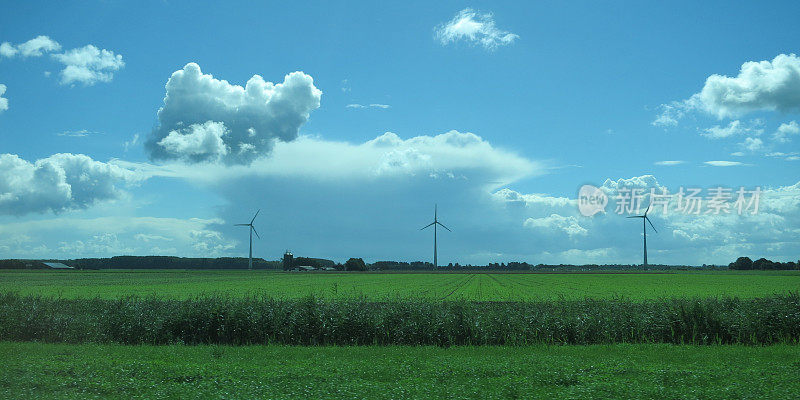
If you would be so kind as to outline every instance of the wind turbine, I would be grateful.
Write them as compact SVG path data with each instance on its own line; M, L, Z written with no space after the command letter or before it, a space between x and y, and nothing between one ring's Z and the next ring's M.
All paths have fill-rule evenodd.
M451 230L442 224L438 220L438 207L439 206L435 205L434 221L424 227L420 229L423 230L431 226L434 226L434 269L437 269L438 265L437 252L437 225L441 226L447 230L451 232Z
M647 259L646 232L646 226L645 221L650 224L653 230L657 233L657 231L647 216L647 214L652 205L652 201L643 215L635 216L630 216L626 218L642 218L643 222L643 228L644 252L643 267L647 267L648 264Z
M252 238L254 231L256 235L260 240L260 237L254 227L253 223L260 211L260 208L248 224L235 224L235 226L248 226L250 231L249 240L249 261L248 268L252 271L252 256L253 242Z

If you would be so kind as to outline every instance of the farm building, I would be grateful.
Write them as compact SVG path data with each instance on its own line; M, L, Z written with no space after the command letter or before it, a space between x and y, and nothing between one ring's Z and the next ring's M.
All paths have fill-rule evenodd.
M62 263L54 262L44 262L42 263L51 269L73 269L73 267L66 265Z
M290 270L294 272L309 271L313 271L318 269L312 266L293 266L295 267Z
M60 262L50 261L31 260L21 259L8 259L6 260L0 260L0 269L74 269L72 267Z

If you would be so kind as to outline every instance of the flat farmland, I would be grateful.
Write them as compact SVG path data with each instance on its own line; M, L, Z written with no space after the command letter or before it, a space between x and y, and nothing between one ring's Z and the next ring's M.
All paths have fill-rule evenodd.
M595 299L622 298L637 300L672 298L701 298L717 296L751 298L800 291L800 271L722 271L647 273L343 273L292 273L267 271L167 270L36 271L0 270L0 292L12 292L24 295L55 296L65 298L115 298L129 295L152 296L181 299L213 294L237 297L254 295L285 299L301 298L310 295L331 299L360 297L372 300L390 300L413 299L491 301L526 301L591 298Z

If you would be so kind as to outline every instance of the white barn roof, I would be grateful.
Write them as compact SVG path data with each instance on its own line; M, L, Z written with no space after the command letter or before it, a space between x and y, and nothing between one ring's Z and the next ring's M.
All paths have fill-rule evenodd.
M46 262L42 263L53 269L73 269L73 267L68 266L62 263L48 262Z

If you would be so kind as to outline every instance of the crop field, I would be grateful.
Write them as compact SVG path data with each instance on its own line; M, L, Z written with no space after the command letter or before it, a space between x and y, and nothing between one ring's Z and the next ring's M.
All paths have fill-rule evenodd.
M612 398L795 399L800 389L800 347L780 345L765 347L729 346L677 346L660 344L576 346L476 347L392 347L166 346L77 345L29 343L0 343L0 397L41 399L54 398L264 398L283 399L306 398L478 398L482 399L519 398Z
M505 301L535 301L565 299L597 299L620 298L639 300L674 298L728 297L751 298L800 291L800 271L722 271L647 273L351 273L293 273L258 271L156 270L68 271L10 271L0 271L0 292L12 292L24 295L41 295L68 298L114 298L130 295L150 296L183 299L199 295L218 294L237 297L257 295L283 299L301 298L310 295L320 298L365 298L373 300L423 299L438 300Z
M154 270L46 271L0 271L0 398L576 398L750 398L795 399L800 389L800 271L707 271L652 273L293 273L260 271Z

